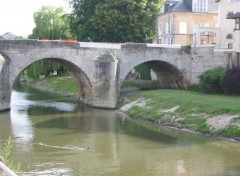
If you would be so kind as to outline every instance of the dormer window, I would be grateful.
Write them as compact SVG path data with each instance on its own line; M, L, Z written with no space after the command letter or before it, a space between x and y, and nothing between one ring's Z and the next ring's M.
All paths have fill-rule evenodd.
M192 11L195 12L208 12L208 0L193 0L192 3Z

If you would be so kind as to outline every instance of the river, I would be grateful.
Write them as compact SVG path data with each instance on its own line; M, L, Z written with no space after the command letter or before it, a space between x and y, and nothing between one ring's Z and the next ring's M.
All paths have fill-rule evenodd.
M123 117L115 110L106 110L98 109L76 104L70 101L64 101L61 97L40 92L26 87L12 91L11 112L4 112L0 114L0 145L2 146L5 140L11 135L13 142L13 155L14 162L20 162L22 167L19 175L34 176L58 176L62 175L67 176L240 176L240 144L209 138L199 135L166 128L155 127Z

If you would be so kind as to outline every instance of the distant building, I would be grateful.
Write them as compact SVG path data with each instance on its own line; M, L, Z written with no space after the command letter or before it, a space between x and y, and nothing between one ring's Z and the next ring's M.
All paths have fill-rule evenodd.
M240 68L240 0L218 0L219 12L219 35L218 39L219 41L217 44L216 48L218 48L220 52L221 51L225 52L228 58L229 63L230 67L232 65L236 65Z
M211 44L216 42L216 38L217 32L216 28L218 20L218 16L217 14L218 10L218 6L215 0L166 0L163 4L162 9L162 13L158 15L157 20L157 34L156 43L169 44L192 45Z
M9 32L6 33L0 36L0 40L13 40L17 37L15 35Z

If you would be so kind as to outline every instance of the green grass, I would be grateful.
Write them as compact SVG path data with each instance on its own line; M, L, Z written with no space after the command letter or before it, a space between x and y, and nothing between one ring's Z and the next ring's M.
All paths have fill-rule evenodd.
M240 128L237 126L229 125L231 126L228 126L225 128L218 131L218 135L219 134L226 137L238 137L239 139L240 135Z
M131 117L135 119L142 119L150 121L153 121L162 117L163 114L159 112L154 111L150 109L142 108L138 106L132 106L134 107L130 108L129 112L128 112Z
M230 113L235 114L240 112L240 96L215 95L212 95L195 92L181 90L163 89L159 90L156 90L141 92L135 94L130 97L131 100L138 99L136 98L142 97L146 99L151 99L153 103L149 104L153 109L166 108L172 107L178 105L180 106L180 109L176 111L184 115L187 115L190 113L204 113L218 115L216 114L221 114Z
M136 99L141 98L149 100L147 104L147 108L139 107L135 106L130 108L129 112L130 117L137 119L141 119L153 121L159 118L161 122L161 118L164 114L158 110L164 109L168 109L178 105L181 107L174 112L170 112L171 116L181 117L179 121L172 124L180 123L182 127L186 127L199 132L206 133L211 133L213 132L210 126L206 123L207 119L215 115L224 114L236 114L240 113L240 96L214 95L205 94L196 92L180 90L166 89L159 89L161 90L156 90L140 92L129 96L128 99L133 102ZM230 127L218 132L218 134L225 136L231 137L240 136L240 127Z
M46 81L40 81L42 82L38 85L43 87L46 88L50 88L56 90L65 92L74 93L74 94L77 93L78 90L75 82L73 78L69 76L50 76L52 77L48 77Z
M159 81L147 80L136 80L132 81L124 80L122 84L121 88L134 87L145 90L149 90L149 89L153 90L154 89L158 89L160 88L160 84Z

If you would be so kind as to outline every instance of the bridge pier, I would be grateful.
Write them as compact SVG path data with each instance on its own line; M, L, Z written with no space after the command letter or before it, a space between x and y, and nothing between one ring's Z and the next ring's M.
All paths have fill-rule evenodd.
M96 107L107 108L115 108L118 100L118 76L119 78L118 71L118 61L117 57L113 55L110 51L106 51L105 53L100 55L96 58L94 60L94 71L92 85L92 94L93 94L92 98L92 102L91 104Z
M8 110L10 109L11 91L10 86L10 82L9 77L10 79L10 73L9 66L10 64L8 60L4 59L4 58L1 54L0 56L0 111Z

